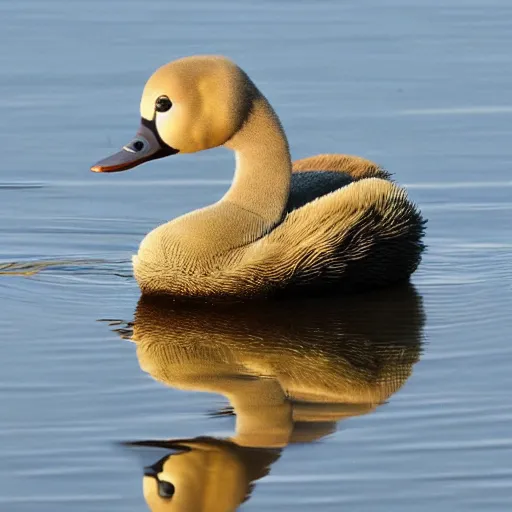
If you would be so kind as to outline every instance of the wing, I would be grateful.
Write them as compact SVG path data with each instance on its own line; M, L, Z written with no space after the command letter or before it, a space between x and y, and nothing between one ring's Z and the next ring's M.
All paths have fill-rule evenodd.
M389 180L391 175L385 170L375 163L369 160L356 156L340 154L320 154L293 162L293 173L300 173L310 171L328 171L347 174L354 180L373 177Z
M288 213L320 197L361 179L374 177L384 179L390 179L390 174L375 163L362 157L340 154L320 154L293 162L292 175L290 193L286 208L286 212Z
M326 194L330 193L355 181L348 173L331 171L305 171L303 172L293 173L291 179L289 198L286 207L286 214Z

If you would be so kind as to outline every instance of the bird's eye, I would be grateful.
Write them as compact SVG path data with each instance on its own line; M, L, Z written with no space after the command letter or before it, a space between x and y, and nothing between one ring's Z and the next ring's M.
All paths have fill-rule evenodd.
M166 481L160 480L158 480L158 492L159 496L165 499L169 499L172 498L175 492L175 486L171 483Z
M158 97L155 103L155 110L158 112L164 112L168 111L172 107L172 103L170 99L166 96L161 96L159 97Z

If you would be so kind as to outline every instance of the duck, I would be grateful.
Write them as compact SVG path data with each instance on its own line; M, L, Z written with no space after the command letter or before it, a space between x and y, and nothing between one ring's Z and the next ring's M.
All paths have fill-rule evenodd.
M129 327L119 329L120 320L115 328L121 337L134 343L140 369L161 384L176 391L212 393L222 396L229 404L213 411L212 416L234 416L234 432L222 437L203 435L196 437L172 438L173 422L169 422L170 438L125 441L131 448L158 447L164 452L153 455L154 463L143 469L143 493L150 510L234 510L248 498L256 480L269 473L272 465L289 445L317 442L336 431L338 422L372 413L384 404L405 385L421 357L424 338L425 315L422 298L409 283L403 286L351 296L305 297L284 301L278 309L271 301L264 301L256 308L253 302L234 305L183 305L163 297L141 296L137 304L133 321ZM197 432L200 422L189 430ZM180 404L183 398L178 396L175 403Z
M143 294L172 296L187 299L251 299L314 294L356 292L387 286L408 280L419 264L424 247L425 220L416 206L380 165L361 157L342 154L322 154L292 162L288 140L278 115L245 71L227 57L216 55L195 55L174 60L156 70L145 84L140 105L141 122L135 137L118 152L97 162L90 170L100 173L123 171L153 160L177 154L188 154L222 146L234 152L236 164L232 184L219 201L171 220L155 228L145 236L132 260L134 275Z

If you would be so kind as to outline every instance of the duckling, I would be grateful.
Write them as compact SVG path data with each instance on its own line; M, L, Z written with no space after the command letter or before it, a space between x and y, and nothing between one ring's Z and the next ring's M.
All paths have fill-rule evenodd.
M158 69L146 83L140 104L141 124L135 138L119 152L98 162L90 170L97 172L122 171L152 160L180 153L193 153L222 145L235 153L236 167L232 185L217 203L186 214L157 227L143 239L133 261L134 274L143 294L164 294L182 298L225 299L266 298L291 294L360 291L406 281L419 265L423 249L424 219L402 189L390 181L388 173L369 160L345 155L321 155L292 163L287 139L279 118L267 100L244 71L232 61L222 56L191 56L174 61Z

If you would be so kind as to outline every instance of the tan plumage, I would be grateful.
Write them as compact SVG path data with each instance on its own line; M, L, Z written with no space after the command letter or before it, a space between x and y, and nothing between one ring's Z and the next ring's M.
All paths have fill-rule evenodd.
M174 448L185 447L188 451L164 459L158 474L144 477L144 493L150 509L156 512L173 510L220 511L235 510L251 491L251 482L265 475L281 450L290 444L316 441L336 430L337 421L369 413L385 402L405 384L420 356L423 334L424 316L421 299L410 285L351 297L317 298L281 302L278 307L271 301L245 305L186 307L165 300L142 297L137 307L132 338L135 343L140 367L155 379L174 388L220 394L228 400L236 419L235 432L227 439L204 438L141 442L137 444ZM176 489L173 499L162 499L158 494L158 480L170 481ZM173 429L170 421L169 436Z
M203 259L201 265L190 269L188 256L180 251L175 243L168 243L158 230L149 234L149 247L142 246L134 263L137 278L144 292L164 292L172 282L172 293L183 296L251 296L332 286L345 291L359 290L404 280L416 269L419 257L418 241L421 235L421 223L418 215L402 190L388 182L373 178L351 184L340 192L330 194L290 213L284 221L263 237L212 259Z
M418 266L423 248L424 221L404 190L388 180L389 174L374 163L363 158L344 155L321 155L297 161L292 165L286 136L278 118L271 106L245 73L232 62L222 57L208 56L181 59L160 68L148 81L141 102L144 142L166 148L167 154L175 152L194 152L222 145L236 152L237 165L232 186L218 203L175 219L157 228L147 235L133 259L134 274L144 294L167 294L190 298L252 298L319 290L350 291L384 286L407 279ZM154 147L139 158L133 156L135 146L129 146L130 155L121 154L122 164L96 165L93 170L121 170L156 157ZM163 113L154 106L163 96L172 99L172 108Z
M322 154L293 161L292 172L317 171L330 171L343 172L348 174L356 180L372 177L386 179L390 179L390 174L375 163L362 157L350 155L336 154Z

